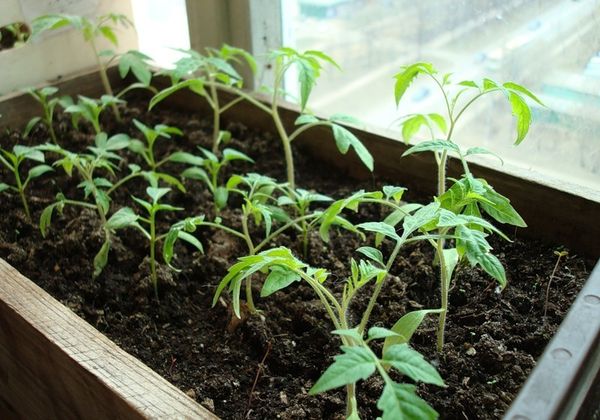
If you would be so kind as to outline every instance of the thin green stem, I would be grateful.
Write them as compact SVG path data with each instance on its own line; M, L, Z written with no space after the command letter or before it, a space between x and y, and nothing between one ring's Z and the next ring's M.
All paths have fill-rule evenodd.
M368 305L361 319L358 329L361 334L365 331L368 322L372 311L375 305L383 286L387 279L388 275L387 273L386 275L376 286L374 291L370 298ZM397 241L393 251L388 260L386 264L386 272L389 273L391 267L405 241Z
M114 94L107 75L106 69L99 56L96 45L93 39L90 39L89 41L92 47L95 56L99 71L102 83L106 93L111 96L114 96ZM119 124L122 120L120 113L116 104L112 102L111 106L114 114Z
M203 221L202 224L203 225L215 228L220 229L241 239L246 240L246 236L244 234L237 231L233 229L223 225L211 222L207 222Z
M249 255L255 255L255 250L254 245L251 238L248 227L248 215L245 211L242 217L242 223L243 235L249 250ZM253 314L257 312L253 299L251 284L251 277L253 276L248 276L245 280L246 301L249 311Z
M318 126L331 126L331 122L329 121L323 121L323 120L306 124L305 124L296 129L289 137L289 141L291 142L295 139L301 134L311 128Z
M271 233L255 247L255 251L257 252L264 247L271 241L280 234L284 231L295 225L300 222L307 220L311 218L316 218L317 216L313 214L302 216L290 221L281 227Z
M25 189L21 180L20 175L18 170L18 166L17 165L14 169L15 179L17 187L23 206L27 219L30 223L32 220L30 211L25 194Z
M116 182L113 186L108 189L106 193L110 196L112 193L124 184L134 178L139 176L143 176L141 172L136 172L128 175Z
M211 83L209 87L210 89L210 94L212 98L213 106L213 139L212 152L217 154L218 150L218 144L220 129L220 118L221 112L219 103L219 99L216 87L214 83Z
M437 334L437 348L438 352L443 351L446 320L446 318L448 307L448 302L449 280L447 277L447 271L445 258L443 250L444 244L442 239L439 239L437 245L437 253L439 261L440 275L441 299L441 304Z
M150 258L151 278L151 282L153 286L156 300L159 300L158 291L158 278L156 268L155 248L156 242L156 233L155 212L151 211L149 216L150 228Z

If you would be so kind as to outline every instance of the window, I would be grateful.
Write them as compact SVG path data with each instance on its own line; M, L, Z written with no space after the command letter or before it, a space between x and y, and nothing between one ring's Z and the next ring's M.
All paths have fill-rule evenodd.
M533 121L528 138L518 147L512 147L515 129L509 106L501 96L483 98L460 124L454 140L464 145L479 144L506 157L505 172L515 165L531 170L533 178L538 172L560 181L565 179L600 191L600 30L600 1L596 0L425 0L414 2L406 0L282 0L283 35L284 43L300 50L319 49L331 55L344 68L342 73L330 67L320 79L311 99L311 108L318 112L351 114L371 125L397 130L397 118L405 114L424 112L443 112L441 97L435 86L425 78L416 80L396 110L393 95L393 77L402 65L420 61L430 62L442 72L453 72L453 80L476 80L486 77L499 81L515 81L533 90L548 107L532 105ZM487 165L500 165L490 160Z

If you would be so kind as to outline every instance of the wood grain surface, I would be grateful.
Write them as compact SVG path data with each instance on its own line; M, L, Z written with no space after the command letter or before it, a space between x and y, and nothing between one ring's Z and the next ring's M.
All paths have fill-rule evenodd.
M0 414L0 418L45 419L139 419L146 418L169 419L217 419L214 415L199 405L138 360L122 350L115 344L1 259L0 260Z

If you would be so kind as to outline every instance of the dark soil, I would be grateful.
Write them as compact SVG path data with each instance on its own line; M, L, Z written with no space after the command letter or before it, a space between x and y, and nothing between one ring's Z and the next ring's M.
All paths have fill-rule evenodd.
M258 299L259 283L255 284L255 297L264 317L253 317L230 334L227 329L231 317L227 297L211 309L214 290L230 265L245 252L243 244L219 232L202 228L198 234L205 248L204 256L184 246L178 246L176 264L183 269L179 274L161 269L160 304L156 302L148 282L146 241L134 230L119 231L119 243L110 255L109 264L100 277L93 281L91 262L102 241L95 213L70 207L54 220L49 236L44 240L36 227L26 221L17 196L2 193L0 205L0 256L120 345L222 418L251 419L344 418L344 390L309 397L308 391L339 350L339 340L330 333L333 328L314 293L300 283L265 299ZM572 254L562 260L552 281L547 318L543 318L545 290L561 246L519 239L517 231L506 228L515 241L492 240L495 251L507 269L508 287L499 294L494 281L478 269L460 267L451 291L446 346L442 354L435 353L435 329L438 319L429 318L413 337L412 345L437 365L448 388L419 385L419 393L446 419L479 419L502 417L588 276L590 263ZM429 245L408 246L399 257L372 317L375 324L389 327L409 310L438 307L438 282ZM191 151L199 144L209 148L211 127L209 121L162 110L146 115L143 104L125 110L125 124L106 128L112 133L123 131L138 136L129 119L136 117L148 124L164 123L182 127L185 137L174 141L160 140L162 152L175 145ZM284 180L283 156L277 139L268 134L255 132L237 124L228 125L234 136L231 146L247 153L257 161L257 166L235 165L235 172L254 171ZM353 256L360 240L351 234L334 233L328 246L313 235L307 263L330 270L329 285L339 293ZM298 185L338 198L361 188L371 190L385 185L385 179L362 183L331 173L330 169L296 155ZM36 179L29 194L35 221L60 190L70 197L80 197L76 180L61 175ZM214 214L209 192L198 182L185 182L190 194L171 192L168 197L171 203L186 208L185 215ZM376 376L357 385L362 419L375 419L379 414L375 404L382 390L382 381ZM81 149L92 142L92 134L71 132L68 119L60 116L59 137L73 149ZM112 209L131 204L129 194L144 197L144 184L133 182L116 197ZM351 216L354 220L381 220L384 215L378 208L366 208ZM299 239L290 234L282 236L276 245L286 245L300 255ZM11 147L20 137L11 132L0 137L2 147ZM366 297L352 308L355 321L366 305ZM235 223L236 211L227 210L221 215L226 223ZM38 128L29 142L45 141L44 128ZM174 219L175 213L163 213L163 228ZM411 196L410 190L404 197L415 202L429 198ZM0 172L0 180L9 181L7 172ZM255 229L257 239L263 232Z

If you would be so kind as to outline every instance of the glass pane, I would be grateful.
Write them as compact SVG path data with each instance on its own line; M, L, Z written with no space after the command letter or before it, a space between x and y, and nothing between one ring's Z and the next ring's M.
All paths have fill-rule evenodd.
M185 0L173 0L169 2L169 7L165 7L165 2L161 0L132 0L132 5L136 29L138 34L139 50L153 58L157 65L163 67L168 67L181 57L181 53L177 52L173 48L190 49L190 44Z
M320 80L308 105L317 112L350 114L376 126L398 130L398 117L413 113L444 112L445 108L439 90L432 81L422 77L413 83L397 109L394 101L393 76L400 71L400 67L418 61L430 62L442 73L453 72L452 80L481 80L484 76L500 82L513 81L532 89L548 107L532 105L533 122L528 138L518 147L512 146L516 137L515 124L508 102L498 93L479 99L457 126L454 139L464 146L476 145L488 148L503 156L508 166L515 163L534 172L541 172L559 180L568 180L600 190L600 29L600 0L511 0L310 0L283 0L284 37L286 44L301 50L318 49L330 54L343 67L343 73L329 67Z

